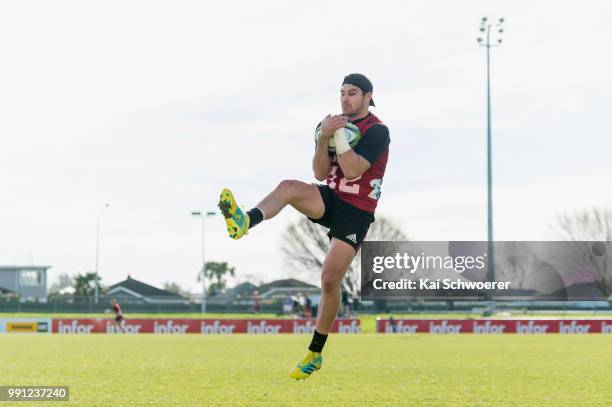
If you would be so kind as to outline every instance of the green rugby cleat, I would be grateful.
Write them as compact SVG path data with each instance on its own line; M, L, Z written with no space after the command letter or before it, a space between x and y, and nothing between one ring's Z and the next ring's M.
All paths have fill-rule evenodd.
M308 378L315 371L320 369L322 365L323 359L321 353L314 352L309 350L304 358L290 371L289 376L290 378L298 380L303 380Z
M218 206L220 210L225 218L228 233L231 238L235 240L239 239L248 233L248 230L250 221L248 216L237 204L230 189L224 188L221 193Z

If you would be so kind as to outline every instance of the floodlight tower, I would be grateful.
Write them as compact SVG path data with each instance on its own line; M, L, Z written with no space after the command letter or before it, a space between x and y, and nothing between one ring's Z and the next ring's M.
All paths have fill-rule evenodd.
M495 22L490 22L487 17L482 17L480 24L480 35L477 39L479 46L486 48L487 84L487 198L488 220L488 232L487 236L488 242L488 258L487 263L488 277L488 281L493 281L495 277L494 271L493 246L493 229L492 196L492 158L491 135L491 97L490 74L490 49L501 45L504 31L504 18L500 18Z

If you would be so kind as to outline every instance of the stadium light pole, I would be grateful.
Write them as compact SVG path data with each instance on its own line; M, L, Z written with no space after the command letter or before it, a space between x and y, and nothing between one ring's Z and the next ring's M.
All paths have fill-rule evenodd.
M480 35L477 39L479 46L486 48L487 86L487 207L488 211L487 220L488 218L487 227L488 231L487 236L488 246L487 244L488 257L487 261L488 281L493 281L495 277L493 255L493 213L492 190L492 149L491 140L492 136L491 121L491 99L490 68L490 49L501 45L502 41L501 37L504 31L503 26L505 19L500 17L496 22L489 22L487 17L482 17L480 24Z
M99 251L100 243L100 223L102 216L107 208L110 206L109 203L106 203L99 213L97 218L96 229L96 254L95 277L95 303L98 304L99 300L99 255L100 249Z
M206 313L206 291L205 270L205 266L206 262L205 257L205 222L207 217L216 215L216 212L212 211L204 212L194 211L190 214L195 217L201 217L202 221L202 242L201 240L202 248L201 262L202 264L200 272L201 274L202 290L201 313Z

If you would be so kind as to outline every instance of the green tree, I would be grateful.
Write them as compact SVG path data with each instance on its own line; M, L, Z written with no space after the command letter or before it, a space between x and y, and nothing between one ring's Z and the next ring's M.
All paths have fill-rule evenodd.
M163 286L163 289L167 291L175 294L181 296L187 297L190 293L183 289L178 283L174 282L165 282Z
M95 292L95 283L96 273L91 272L81 275L80 273L74 276L74 280L75 296L93 296ZM99 284L102 278L98 277L98 282ZM100 293L102 294L102 290Z
M209 283L207 289L208 295L214 295L222 291L226 288L227 280L227 276L235 276L235 267L230 267L227 262L206 262L205 267L205 277ZM201 281L201 276L198 276L198 281Z
M608 242L612 241L612 207L590 207L570 213L558 214L556 224L551 225L560 239L572 243L572 249L577 253L576 258L582 258L583 263L590 265L589 270L582 273L590 273L596 284L603 294L609 297L612 293L612 262L610 255L606 253L610 246ZM600 242L603 248L603 253L596 253L593 249L594 242Z
M284 232L281 247L285 262L297 277L303 278L316 284L325 258L329 250L330 241L327 235L327 229L302 217L297 222L288 224ZM377 214L376 221L371 224L365 240L372 241L405 241L409 240L406 234L391 219ZM360 287L360 256L356 255L348 269L343 282L343 287L353 295L357 295Z
M67 273L63 273L63 274L58 275L55 281L48 290L50 294L52 293L56 293L65 288L70 287L74 287L74 281L73 277L70 277Z

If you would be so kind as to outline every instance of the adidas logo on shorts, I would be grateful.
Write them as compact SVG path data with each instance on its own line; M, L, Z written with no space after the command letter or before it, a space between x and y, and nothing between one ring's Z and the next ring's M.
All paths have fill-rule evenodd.
M349 234L351 235L347 235L346 238L354 243L358 242L357 241L356 234Z

